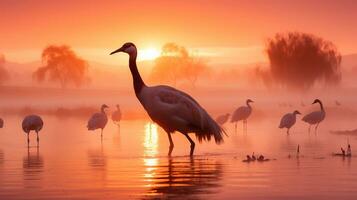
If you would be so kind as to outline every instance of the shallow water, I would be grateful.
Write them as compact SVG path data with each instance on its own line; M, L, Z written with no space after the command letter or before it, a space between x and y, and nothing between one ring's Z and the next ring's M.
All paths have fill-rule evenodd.
M0 132L0 199L159 199L163 198L178 199L334 199L355 199L357 195L357 175L356 158L333 157L331 152L338 151L341 146L345 147L348 139L353 149L357 144L356 137L332 135L328 131L336 126L346 126L346 122L326 121L320 128L317 134L307 132L307 126L300 121L288 136L283 130L277 129L278 119L249 123L247 134L241 131L241 125L236 132L232 123L225 126L229 136L222 145L217 145L213 142L197 144L194 158L189 157L189 143L180 133L173 134L175 145L172 157L166 156L168 149L167 135L156 125L144 120L122 122L120 129L110 122L105 130L102 143L100 137L100 132L88 132L85 127L86 120L75 118L58 118L50 116L43 116L46 125L40 134L40 147L37 149L35 134L31 134L31 147L27 149L26 138L21 129L21 118L14 116L4 117L6 125ZM242 162L246 155L253 152L257 155L262 154L273 160L267 162L248 163ZM296 150L298 143L301 148L300 158L296 158Z

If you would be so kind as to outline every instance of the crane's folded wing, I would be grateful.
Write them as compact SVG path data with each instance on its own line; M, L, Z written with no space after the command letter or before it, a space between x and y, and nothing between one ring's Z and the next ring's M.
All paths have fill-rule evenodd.
M161 102L167 104L173 109L174 109L175 116L180 118L184 120L188 123L201 128L202 130L205 126L205 122L204 118L205 112L201 106L194 100L188 95L182 92L169 87L165 87L164 89L159 91L157 94L158 97Z

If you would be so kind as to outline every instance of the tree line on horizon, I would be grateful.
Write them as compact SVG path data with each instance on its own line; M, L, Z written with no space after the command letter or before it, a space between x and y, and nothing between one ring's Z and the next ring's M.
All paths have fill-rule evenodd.
M311 34L296 32L289 32L285 33L278 33L266 41L265 50L269 60L268 68L264 69L258 66L255 70L256 77L259 77L268 88L285 88L289 90L308 90L318 82L328 85L338 85L341 81L341 55L336 46L331 42ZM186 48L175 43L167 43L162 47L160 56L155 59L149 78L152 82L174 84L186 82L194 87L200 77L212 73L213 69L208 65L207 61L194 54L189 52ZM41 55L42 65L35 70L32 75L33 79L40 83L47 81L58 83L61 88L73 87L80 87L90 82L90 78L88 74L89 65L87 61L79 57L69 46L63 45L50 45L43 50ZM0 54L0 86L11 78L5 67L6 60L4 55Z

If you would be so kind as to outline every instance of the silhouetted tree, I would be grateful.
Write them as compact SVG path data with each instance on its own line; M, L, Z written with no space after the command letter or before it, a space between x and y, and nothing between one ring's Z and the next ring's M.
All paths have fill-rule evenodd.
M313 86L315 82L320 81L329 85L334 85L339 83L341 79L341 73L340 69L341 59L341 55L333 43L310 34L295 32L290 32L285 34L281 33L277 33L273 38L269 39L266 46L266 50L270 63L270 74L265 74L275 84L292 89L308 89Z
M78 87L80 86L88 80L87 76L88 70L88 63L84 60L78 57L69 47L64 45L60 46L50 45L43 50L42 55L42 62L45 66L40 67L33 73L33 77L40 82L45 81L46 77L51 81L60 83L62 88L64 88L71 83Z
M208 71L209 69L205 62L203 60L189 54L186 48L178 45L174 43L166 43L162 48L161 55L155 60L155 64L151 72L150 77L151 80L156 81L173 83L175 85L178 81L185 80L189 81L194 87L199 76L203 73Z
M9 79L9 74L7 70L6 69L5 67L4 69L5 61L6 63L5 56L1 54L0 55L0 85L4 83L5 81Z

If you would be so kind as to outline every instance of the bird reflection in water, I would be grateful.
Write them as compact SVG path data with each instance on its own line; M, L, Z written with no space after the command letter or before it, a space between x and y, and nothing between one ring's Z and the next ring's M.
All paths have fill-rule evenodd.
M151 168L150 176L145 176L146 186L150 188L148 192L145 195L145 199L156 199L160 198L179 199L200 199L203 194L206 195L217 193L221 186L220 182L222 178L223 166L215 160L205 159L199 159L183 157L180 158L176 157L167 158L167 159L167 163L160 163L166 158L162 160L155 166L149 165L145 167Z
M156 157L158 153L158 127L154 124L149 123L145 125L144 154L144 158L143 160L145 169L144 176L145 186L151 189L145 194L144 199L161 199L162 197L166 198L189 199L199 197L198 195L205 194L215 193L221 185L220 184L223 172L221 164L214 160L206 159L200 159L196 157L171 157L167 158L165 157L160 159Z
M105 169L107 165L107 159L104 153L103 149L103 145L102 143L100 149L90 150L88 150L88 165L93 169L101 170L105 170Z
M0 166L2 166L4 162L4 156L5 158L3 150L0 149Z
M121 138L120 129L119 127L114 135L113 133L112 142L114 147L119 149L120 151L121 147Z
M40 155L38 146L37 148L27 148L27 154L23 159L23 178L25 182L25 187L39 187L42 185L40 184L36 185L36 181L40 181L42 177L42 174L44 170L44 160L42 156ZM27 180L29 185L26 184ZM35 149L37 150L32 150Z
M93 175L93 179L91 183L92 185L96 185L99 187L106 187L107 185L108 176L107 167L107 157L104 152L103 146L102 142L100 148L94 149L90 149L87 151L88 159L88 165L92 171L91 175Z

